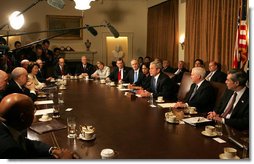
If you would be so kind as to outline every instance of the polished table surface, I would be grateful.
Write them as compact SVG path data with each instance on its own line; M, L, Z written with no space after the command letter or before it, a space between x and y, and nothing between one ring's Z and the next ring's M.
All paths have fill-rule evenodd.
M132 100L128 97L124 95L124 92L120 91L115 87L111 87L92 80L67 80L67 89L62 91L64 95L64 104L60 112L61 116L58 120L66 123L67 116L75 116L77 121L77 125L93 125L96 129L96 140L86 141L78 139L71 139L67 138L67 129L60 130L47 133L41 135L29 130L28 138L40 140L49 144L64 148L68 148L77 152L82 159L101 159L100 153L102 149L109 148L113 149L118 155L114 158L121 159L219 159L219 154L223 153L223 147L233 147L238 149L238 156L241 156L241 150L234 144L228 140L225 134L221 138L227 142L222 144L217 142L210 137L206 137L200 133L204 130L204 126L197 127L186 124L170 124L165 121L165 113L170 110L157 107L151 108L146 98L139 98ZM66 108L74 108L69 112L64 111ZM81 133L78 127L77 134Z

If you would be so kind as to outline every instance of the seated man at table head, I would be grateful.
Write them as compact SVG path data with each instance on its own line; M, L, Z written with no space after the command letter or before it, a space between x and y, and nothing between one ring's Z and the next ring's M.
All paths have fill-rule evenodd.
M215 109L214 111L208 113L208 118L213 120L217 122L222 122L222 123L230 126L239 130L248 130L249 128L249 89L246 85L247 79L247 75L244 71L240 70L233 69L228 72L226 83L227 87L227 89L224 94L219 104Z
M220 66L220 64L214 61L211 61L209 64L209 72L207 73L206 80L208 81L212 81L216 82L225 83L226 79L226 75L227 77L226 73L222 72Z
M0 158L11 159L25 159L48 158L66 158L70 159L73 157L73 153L68 150L64 149L55 148L48 145L39 141L31 140L26 138L22 135L22 131L23 131L30 127L33 121L34 117L34 108L35 110L34 104L28 96L21 94L14 93L4 97L0 104L0 143L1 147L0 148Z
M87 58L85 55L81 57L81 63L78 65L77 65L76 69L75 74L79 75L83 74L81 75L86 76L92 77L91 76L95 71L96 70L94 66L91 64L87 62Z
M154 96L154 97L163 96L163 98L168 100L175 101L176 101L176 83L172 81L169 77L162 72L161 71L162 67L162 63L158 61L154 61L150 63L150 70L149 70L151 78L150 84L150 88L142 93L141 94L142 97L147 97L151 95L152 92Z
M143 75L142 71L139 67L139 64L137 59L132 59L131 62L132 69L129 71L127 75L123 80L124 83L129 83L133 85L137 85L141 84L141 81L144 75Z
M118 83L122 83L123 80L127 75L130 69L130 68L125 66L124 63L123 59L122 58L118 58L116 62L117 67L115 68L114 69L110 74L107 79L108 80L114 81L114 82Z
M61 57L58 59L58 63L54 68L54 78L62 78L64 76L68 76L70 74L68 66L65 64L65 59Z
M184 102L177 102L175 105L176 108L180 107L187 107L189 106L196 107L198 112L203 113L204 113L213 109L215 103L216 97L214 88L211 86L210 82L206 81L205 78L206 71L205 70L203 67L193 67L191 73L191 78L193 82L193 83L190 88L184 99Z
M32 82L28 82L28 73L26 69L22 67L17 67L12 71L11 75L11 79L8 84L4 93L4 95L7 95L13 93L19 93L24 94L28 96L34 101L38 98L37 97L35 90L35 84Z
M96 64L98 68L98 69L90 76L94 78L101 79L99 78L103 79L107 78L110 74L110 69L107 65L106 67L103 62L99 61L98 60Z
M188 72L189 71L185 68L185 64L184 61L179 61L178 63L178 67L177 68L174 72L175 75L171 78L177 83L181 83L181 82L184 72Z
M0 103L2 99L3 98L5 89L8 82L8 74L5 72L1 70L0 71Z

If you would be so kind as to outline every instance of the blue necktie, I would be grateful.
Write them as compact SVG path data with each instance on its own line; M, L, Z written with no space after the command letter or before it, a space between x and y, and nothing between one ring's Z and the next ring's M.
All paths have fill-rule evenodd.
M137 76L137 72L135 70L134 73L134 83L136 83L138 78Z

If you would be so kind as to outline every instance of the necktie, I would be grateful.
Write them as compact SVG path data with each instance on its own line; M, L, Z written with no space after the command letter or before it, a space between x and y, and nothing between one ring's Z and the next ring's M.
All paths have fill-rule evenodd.
M86 65L83 65L83 69L85 73L86 71Z
M137 82L138 76L137 75L137 71L134 71L134 83Z
M122 80L121 79L121 70L119 70L118 73L118 81Z
M233 99L232 97L228 103L228 105L225 111L223 111L225 112L221 114L221 117L225 118L228 114L232 111L233 107L234 104L236 99L237 93L235 92L233 96Z
M189 100L191 100L194 96L195 95L198 88L198 85L196 85L191 95Z
M212 78L213 72L210 72L206 77L205 79L208 81L210 81L211 76Z
M156 78L153 78L153 86L155 94L157 91L157 83L156 85L157 81L156 83Z
M61 69L61 75L64 75L64 70L62 66Z

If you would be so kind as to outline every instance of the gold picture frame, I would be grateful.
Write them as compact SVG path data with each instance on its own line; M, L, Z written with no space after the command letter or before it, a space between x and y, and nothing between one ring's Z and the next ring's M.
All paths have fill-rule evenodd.
M83 26L83 20L81 16L73 16L55 15L46 15L47 24L47 28L50 32L49 31L47 35L48 37L56 36L56 37L52 38L53 39L66 39L75 40L79 40L83 39L83 31L82 29L72 30L68 32L64 31L55 31L53 30L65 29L78 28ZM67 32L66 33L66 34L63 33ZM55 35L60 35L58 36ZM61 35L62 34L64 35Z

